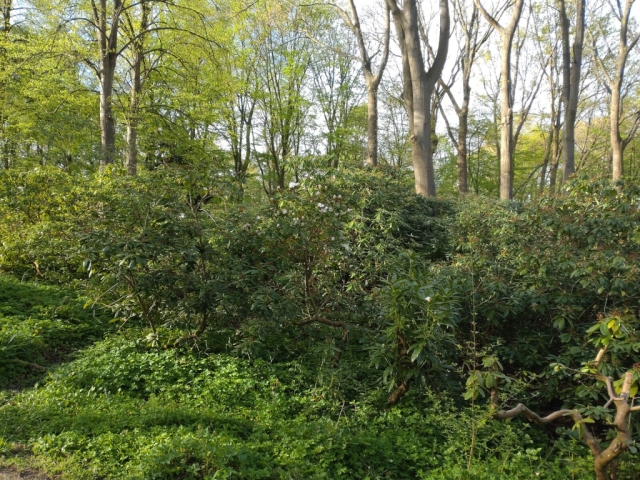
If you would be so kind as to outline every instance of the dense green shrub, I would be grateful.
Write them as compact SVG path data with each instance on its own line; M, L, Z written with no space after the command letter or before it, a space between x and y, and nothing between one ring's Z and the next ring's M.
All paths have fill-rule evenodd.
M3 278L0 316L3 323L2 373L10 384L39 364L47 367L102 334L105 325L93 320L93 305L110 308L122 333L83 351L74 361L53 370L45 385L16 394L2 393L0 448L9 453L12 445L27 444L49 468L67 472L69 477L158 478L515 478L590 478L589 458L569 423L560 421L551 428L529 430L523 422L491 422L480 395L467 404L462 397L468 374L487 368L478 391L488 392L487 378L499 379L504 405L521 399L540 413L575 404L588 415L603 413L590 406L604 404L601 385L582 381L572 373L593 356L586 343L586 330L597 322L619 317L630 334L624 348L615 346L608 353L613 377L639 361L635 327L640 296L638 270L640 228L637 191L630 187L621 194L608 183L577 179L566 187L571 194L519 204L470 197L459 200L429 200L410 193L403 180L383 171L349 173L303 180L262 203L238 203L238 196L206 172L175 168L128 178L111 169L82 180L59 171L3 172L0 268L21 278L69 284L61 290ZM69 286L90 293L92 309L83 310ZM625 452L620 472L632 472L638 461ZM634 439L640 432L633 419Z
M552 362L559 362L574 368L591 359L592 353L584 344L586 330L594 324L602 313L637 314L640 301L640 211L638 207L638 191L630 187L620 194L607 180L594 183L584 178L578 178L567 187L570 194L541 200L520 206L485 200L469 200L461 210L455 230L458 253L453 266L459 277L467 278L465 310L475 315L478 339L482 346L491 346L509 373L514 374L522 370L539 373L546 372L537 384L538 392L548 401L554 398L572 398L572 388L567 389L544 369ZM621 365L628 366L640 361L640 355L630 350ZM470 314L466 319L469 325L473 318Z

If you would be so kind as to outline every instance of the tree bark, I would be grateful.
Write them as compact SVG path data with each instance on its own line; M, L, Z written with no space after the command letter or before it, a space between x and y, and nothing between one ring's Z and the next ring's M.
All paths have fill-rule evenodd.
M122 0L113 0L110 25L108 25L107 0L100 0L99 6L92 0L92 4L100 54L100 71L99 75L100 89L100 115L101 145L102 153L99 165L104 166L113 162L115 155L115 123L112 108L112 98L117 58L119 54L117 49L119 22L123 7Z
M458 187L459 193L464 194L468 193L468 168L467 155L468 119L468 100L466 100L466 106L464 100L459 117L458 142L457 153L458 183Z
M580 78L582 62L585 21L585 0L578 0L576 15L576 30L573 47L573 60L569 47L569 35L570 25L566 10L565 0L558 0L561 19L562 42L563 48L563 83L562 98L565 109L564 114L564 130L562 140L563 145L562 152L563 167L564 171L563 176L565 182L575 171L575 126L577 115L578 99L580 91Z
M125 162L128 175L133 176L137 175L137 140L140 99L142 89L141 86L141 71L142 55L137 52L134 55L132 70L132 84L130 92L130 96L129 117L127 127L127 149Z
M378 86L368 85L368 111L367 134L367 156L366 161L369 166L374 167L378 166L378 98L377 94Z
M132 38L131 46L133 54L131 73L131 82L129 111L127 127L127 149L125 163L128 175L133 176L137 175L137 165L138 149L137 144L140 103L142 92L142 66L144 59L144 53L146 33L149 26L149 6L148 2L143 0L140 4L141 8L141 15L139 33L136 33L132 26L133 22L129 21L131 28L130 34Z
M614 182L622 180L624 174L622 141L620 133L621 102L620 93L624 66L618 71L620 72L619 81L614 81L611 90L610 113L610 132L611 152L612 174L612 179Z
M389 52L390 28L390 12L388 7L386 10L386 24L382 57L377 73L374 75L372 69L371 57L368 53L364 40L357 11L354 0L349 0L351 11L351 17L339 8L339 10L350 28L356 37L360 53L360 60L363 68L363 72L367 86L368 94L367 150L366 162L369 166L376 167L378 164L378 91L380 82L387 63Z
M621 92L624 80L625 67L629 53L637 44L640 38L640 32L629 41L628 23L632 6L635 0L626 0L623 9L621 3L616 4L614 15L620 21L619 44L615 70L613 78L609 75L599 55L595 39L593 39L594 55L597 66L605 79L606 87L610 94L610 107L609 111L610 121L610 133L612 180L616 182L622 180L624 175L623 160L626 141L621 138L620 125L622 113L622 101ZM635 128L631 133L635 133Z
M405 395L409 388L410 380L405 380L398 385L391 394L388 399L388 405L392 406L398 403L403 396Z
M409 114L412 119L411 139L412 145L412 159L416 193L429 197L436 196L436 190L433 161L433 147L431 139L431 99L435 85L442 72L446 58L448 47L450 24L448 0L440 0L439 4L440 20L440 26L438 51L430 70L425 72L425 66L420 39L419 28L419 18L416 0L405 0L401 10L395 0L387 0L387 4L393 15L400 42L404 45L401 49L403 57L403 72L406 86L407 80L404 62L406 58L411 81L412 103L412 109Z
M479 0L474 0L477 7L492 27L500 32L502 38L501 55L501 67L500 100L501 104L500 119L501 132L500 143L500 198L504 200L512 200L513 190L513 175L514 171L513 152L513 96L511 80L511 49L515 32L523 10L524 0L516 0L510 22L506 27L502 27L485 9Z

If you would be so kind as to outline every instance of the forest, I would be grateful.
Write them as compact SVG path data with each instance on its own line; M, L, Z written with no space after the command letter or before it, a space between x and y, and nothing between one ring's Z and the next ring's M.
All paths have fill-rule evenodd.
M632 0L437 0L0 0L0 479L393 479L473 480L548 479L640 480L640 238L640 7Z

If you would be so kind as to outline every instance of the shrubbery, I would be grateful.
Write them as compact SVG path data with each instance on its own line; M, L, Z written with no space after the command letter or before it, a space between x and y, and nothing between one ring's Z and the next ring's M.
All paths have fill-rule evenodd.
M64 283L90 295L88 306L109 310L122 332L81 352L74 361L54 370L43 387L4 398L4 442L25 442L59 469L74 468L81 479L83 467L129 478L369 478L529 478L534 471L547 478L589 477L590 461L570 421L558 421L555 429L528 429L519 421L507 424L492 421L486 404L491 390L499 384L501 406L521 400L541 412L574 405L590 416L607 401L603 384L573 373L594 355L586 343L588 329L604 319L620 318L628 335L608 352L607 373L617 378L640 359L636 328L639 299L640 216L637 191L630 186L620 193L607 182L578 178L567 187L570 194L518 204L471 197L459 200L428 200L410 193L403 180L383 171L350 173L299 182L262 204L242 203L212 176L190 170L158 171L128 179L111 170L78 182L62 173L39 170L30 174L4 172L0 210L18 229L2 223L1 269L22 279ZM78 310L75 293L69 299L34 314L1 311L15 334L2 354L21 362L6 363L8 379L34 368L63 334L72 351L106 330L93 322L91 310ZM11 287L47 293L52 288L6 280ZM638 462L627 452L619 468L630 472ZM637 439L640 423L632 419L632 433Z

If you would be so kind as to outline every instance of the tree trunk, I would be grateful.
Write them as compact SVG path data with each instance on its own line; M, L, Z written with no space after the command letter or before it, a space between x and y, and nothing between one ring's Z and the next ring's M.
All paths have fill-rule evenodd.
M131 73L131 79L132 83L130 93L129 117L127 127L127 149L125 162L127 170L127 174L133 176L137 175L137 160L138 154L137 141L140 107L140 103L142 92L142 66L144 59L145 40L149 24L149 14L150 7L148 1L142 0L140 3L141 12L139 32L136 32L132 27L129 33L132 39L131 44L133 55ZM130 20L129 25L134 24Z
M501 56L501 86L500 90L501 112L500 122L501 126L500 157L500 198L504 200L512 200L514 167L513 154L514 147L513 130L513 96L511 80L511 49L514 35L522 13L524 0L516 0L510 22L506 27L502 27L486 10L478 0L474 0L475 4L493 28L499 31L502 37Z
M387 4L394 16L399 39L404 39L403 58L407 59L411 80L413 124L411 132L412 150L412 159L416 193L429 197L436 195L436 191L433 161L433 146L431 140L431 98L436 82L442 71L447 54L449 37L449 19L448 0L440 0L439 4L440 14L440 30L438 51L431 68L426 73L422 51L419 30L419 18L416 0L406 0L401 11L395 0L387 0ZM406 75L403 61L403 70L406 85Z
M503 45L501 51L502 58L501 61L501 144L500 167L500 199L505 199L509 200L512 198L513 184L513 164L512 153L513 131L513 117L511 87L511 74L510 70L511 62L511 43L507 35L503 35Z
M366 161L369 166L376 167L378 163L378 116L377 97L379 84L387 63L389 51L390 29L390 11L388 7L386 10L386 26L384 36L384 43L381 61L378 72L374 75L372 71L371 59L367 51L363 36L357 11L354 0L350 0L351 18L344 12L340 10L356 38L358 44L363 71L368 90L368 135L367 154Z
M135 51L132 68L132 84L130 94L129 118L127 126L127 149L125 161L128 175L133 176L137 175L137 140L139 116L140 100L142 91L141 72L142 57L143 53L140 51Z
M551 157L551 151L553 143L554 129L554 124L552 123L545 146L545 153L541 173L540 177L539 190L539 195L542 196L544 192L544 190L546 183L546 177L547 169L549 165L549 161ZM552 111L551 115L553 116L555 108L555 103L552 97Z
M577 116L578 99L580 91L580 78L584 37L585 15L585 0L577 1L576 24L576 30L573 48L573 62L569 48L569 32L570 26L566 11L565 0L559 0L559 7L561 18L561 22L563 53L563 84L562 97L565 108L564 123L564 130L562 140L563 146L562 150L563 166L564 170L563 177L565 182L575 171L575 124Z
M378 84L368 86L368 115L367 132L368 136L367 149L367 164L372 167L376 167L378 163L378 100L377 96Z
M468 112L460 113L459 120L458 140L457 157L458 179L458 185L459 193L465 194L468 193L468 186L467 147L468 125Z
M115 123L112 110L112 95L114 70L108 73L103 70L103 77L101 82L100 103L100 122L101 134L102 156L100 161L101 167L113 162L115 155Z
M620 101L621 75L614 84L611 89L610 118L610 137L611 147L612 169L612 179L614 182L622 180L623 176L623 155L622 140L620 134Z
M117 58L120 54L117 50L119 21L122 10L122 0L114 0L110 27L107 31L107 0L100 0L99 10L95 10L98 40L100 51L100 121L102 154L99 165L104 166L113 162L115 155L115 123L112 110L112 97Z
M9 169L11 165L9 153L9 141L7 138L7 112L4 110L7 105L6 79L8 63L8 57L6 47L0 45L0 145L2 149L2 164L5 169ZM1 41L8 46L9 42L9 35L11 28L12 0L3 0L2 9L3 20L2 29L2 36Z

